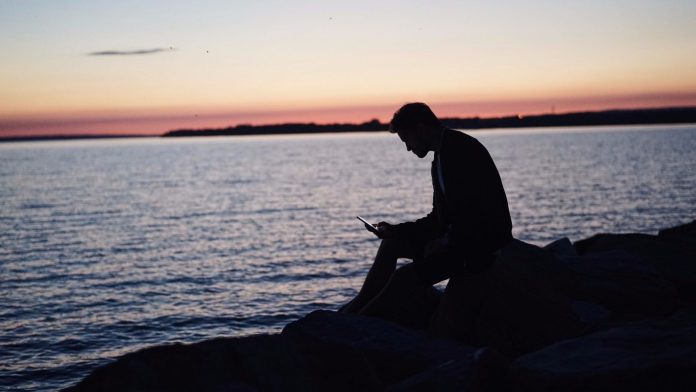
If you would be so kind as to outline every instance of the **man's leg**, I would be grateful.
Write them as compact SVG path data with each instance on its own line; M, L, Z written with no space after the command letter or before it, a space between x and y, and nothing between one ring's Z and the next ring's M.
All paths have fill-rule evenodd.
M424 282L417 272L414 264L410 263L401 267L395 271L383 289L368 303L360 310L359 314L378 317L413 327L425 327L432 313L440 300L430 292L432 286Z
M357 313L376 296L385 286L396 269L397 258L411 258L411 245L406 241L398 239L384 239L381 243L372 266L369 271L360 291L354 299L340 309L341 312L350 313Z
M416 327L425 327L440 301L440 294L431 286L450 277L452 269L452 260L449 254L445 252L431 254L426 260L422 257L415 257L413 262L403 266L395 271L381 292L359 312L361 314L380 317L405 325Z

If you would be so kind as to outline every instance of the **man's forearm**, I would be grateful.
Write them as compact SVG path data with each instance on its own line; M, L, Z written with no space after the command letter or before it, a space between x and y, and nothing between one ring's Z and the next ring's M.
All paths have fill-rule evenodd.
M432 238L435 233L437 233L437 219L434 211L424 217L412 222L406 222L394 225L394 231L398 237L405 238L423 237L424 236Z

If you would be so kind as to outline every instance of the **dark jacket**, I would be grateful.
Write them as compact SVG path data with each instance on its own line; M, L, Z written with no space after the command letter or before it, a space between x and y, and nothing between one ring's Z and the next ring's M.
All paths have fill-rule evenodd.
M453 255L472 256L489 254L497 250L512 239L511 229L512 225L505 192L497 169L488 151L478 140L466 134L445 128L440 153L445 190L445 194L442 193L436 168L437 156L433 161L431 172L433 184L433 210L426 216L416 221L395 225L396 235L410 238L431 239L447 237L449 250Z

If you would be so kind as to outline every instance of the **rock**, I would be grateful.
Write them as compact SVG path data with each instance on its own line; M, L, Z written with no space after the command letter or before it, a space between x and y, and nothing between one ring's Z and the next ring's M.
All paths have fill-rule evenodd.
M212 391L230 390L245 391L256 390L257 378L253 371L255 360L270 348L278 344L279 336L259 335L245 338L220 338L189 345L173 344L148 348L124 355L114 362L98 368L76 385L64 390L70 392L93 391Z
M696 250L696 219L690 223L666 229L660 230L658 233L658 237L662 240L675 243L682 246L687 247L694 253Z
M292 342L301 359L308 361L307 371L322 382L314 385L320 390L333 390L337 389L354 390L374 389L381 390L399 383L406 379L420 374L426 381L436 376L448 384L463 390L478 390L482 381L490 378L486 376L490 370L494 374L496 370L480 366L481 355L477 355L480 349L470 347L451 341L432 337L418 331L378 319L340 313L317 311L296 322L289 324L280 335ZM370 375L373 383L369 385L351 385L353 379L362 377L360 373ZM364 364L362 369L354 369L358 372L346 371L345 358ZM457 372L439 372L443 365L456 363Z
M557 240L552 242L542 248L556 256L562 257L563 256L579 256L573 245L571 241L566 237Z
M466 359L449 361L408 378L387 389L391 391L485 391L500 391L507 390L507 383L510 364L510 359L493 350L487 349L482 349L476 352L473 365Z
M539 247L516 240L505 247L492 267L480 273L463 274L451 278L446 288L442 301L433 321L433 329L437 334L461 341L469 345L494 347L509 355L517 355L535 350L557 341L581 335L589 331L588 327L573 311L571 298L566 294L569 287L576 287L576 282L572 271L554 258L552 254Z
M591 302L576 300L571 303L573 313L583 322L596 326L606 323L610 320L612 313L611 311L600 305Z
M438 334L475 346L491 346L513 356L532 351L561 340L578 336L596 329L611 327L623 322L641 320L670 315L678 308L679 300L675 285L658 274L652 265L629 253L619 250L578 255L568 239L561 239L541 248L515 240L504 249L493 267L488 271L454 277L450 280L433 323L433 330Z
M648 263L624 251L617 250L604 252L590 253L580 256L558 256L559 261L572 270L576 279L576 285L568 287L566 294L578 302L574 303L575 314L581 315L581 319L596 326L605 322L613 323L667 316L674 312L679 304L679 300L675 285L664 278ZM592 309L586 303L594 304ZM602 318L602 308L606 313Z
M555 344L537 352L525 355L513 362L511 373L511 385L522 391L696 391L696 313L692 309L689 313L681 312L668 319L630 324Z
M316 390L382 390L392 387L399 389L409 385L445 385L461 390L485 390L499 381L509 362L494 351L464 346L458 343L429 336L421 332L378 319L326 311L317 311L286 326L281 334L216 339L188 345L178 344L149 348L125 355L114 362L96 370L77 385L65 390L70 392L85 391L139 391Z
M674 241L674 237L683 235L668 231L662 237L644 234L600 234L587 239L576 242L574 246L580 255L586 255L599 252L618 250L624 251L650 264L660 275L674 284L681 300L685 302L696 302L696 249L686 245L681 241ZM673 240L666 240L669 236Z

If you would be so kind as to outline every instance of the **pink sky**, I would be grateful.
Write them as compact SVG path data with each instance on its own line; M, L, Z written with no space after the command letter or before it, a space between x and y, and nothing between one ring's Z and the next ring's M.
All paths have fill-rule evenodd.
M393 112L405 101L392 104L360 105L322 108L300 108L288 110L240 111L181 109L174 110L100 111L81 113L67 113L6 116L0 119L0 137L39 135L112 134L129 135L159 135L169 130L186 129L217 128L242 124L272 124L288 122L311 122L322 123L343 122L358 123L376 118L387 123ZM642 108L684 106L696 106L696 93L651 94L618 96L595 96L554 99L544 99L456 102L433 102L429 103L439 117L490 117L495 116L541 114L555 112L591 111L624 108Z

